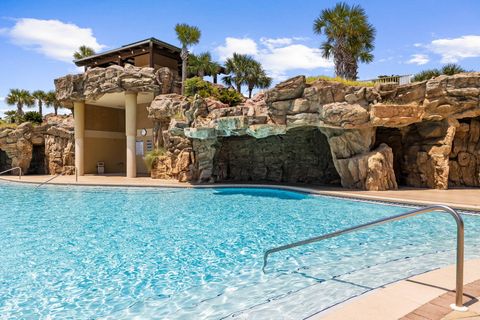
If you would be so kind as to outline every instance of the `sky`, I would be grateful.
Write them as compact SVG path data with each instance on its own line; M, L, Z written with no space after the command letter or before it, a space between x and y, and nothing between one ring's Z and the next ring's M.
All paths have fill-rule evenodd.
M234 2L223 0L130 1L84 0L80 2L44 0L40 1L0 0L0 115L16 107L6 105L5 98L11 88L54 90L53 79L72 73L81 72L72 62L72 54L81 45L87 45L99 52L151 37L179 46L174 30L175 23L185 23L198 26L202 33L199 44L190 49L195 53L210 51L215 59L222 62L234 52L250 54L260 61L275 83L299 74L334 76L333 62L323 58L319 48L325 37L313 33L313 22L325 8L332 8L338 1L316 0L263 0ZM401 0L394 1L370 0L366 1L345 1L350 4L358 4L363 7L376 30L374 62L359 65L359 78L365 80L375 78L379 75L412 74L428 68L436 68L451 62L458 63L466 69L480 71L480 1L474 0Z

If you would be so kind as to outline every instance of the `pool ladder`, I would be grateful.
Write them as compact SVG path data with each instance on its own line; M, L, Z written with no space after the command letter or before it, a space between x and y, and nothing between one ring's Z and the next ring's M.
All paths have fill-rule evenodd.
M59 173L61 174L58 174L37 185L36 188L38 188L49 183L51 181L55 179L60 176L64 175L64 173ZM76 167L74 167L75 175L75 182L78 182L78 172Z
M22 171L21 167L15 167L8 169L4 171L0 172L0 176L1 175L5 173L10 172L14 170L18 169L19 173L19 180L21 179L22 175Z
M269 255L273 253L281 251L336 237L356 231L387 223L412 217L426 213L443 211L448 213L455 219L457 226L457 239L456 262L456 291L455 304L450 305L451 308L458 311L468 311L467 307L463 306L463 285L464 263L464 223L460 214L450 207L442 205L436 205L424 208L423 208L381 219L330 233L281 246L267 250L264 254L264 262L262 270L265 274L265 269L267 265Z

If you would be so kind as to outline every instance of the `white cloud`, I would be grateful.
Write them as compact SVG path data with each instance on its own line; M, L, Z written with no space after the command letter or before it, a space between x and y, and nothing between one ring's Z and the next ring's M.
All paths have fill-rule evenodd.
M219 54L220 60L225 60L233 55L233 53L256 55L258 54L257 43L253 40L249 38L237 38L227 37L225 40L225 45L216 47L216 50Z
M259 43L249 38L238 38L226 37L225 44L215 48L221 60L231 57L234 52L253 55L257 60L261 62L267 73L276 80L282 80L286 77L286 73L290 71L299 69L308 70L313 70L319 68L329 68L333 67L333 62L322 57L322 53L320 49L297 43L296 42L306 40L303 38L261 38Z
M413 54L411 57L406 63L410 64L423 65L429 62L430 60L428 56L429 55L421 54Z
M437 54L441 55L441 62L446 63L458 62L460 60L466 58L476 57L480 57L480 35L467 35L456 38L450 39L440 39L434 40L428 45L425 47Z
M17 20L14 26L5 31L0 32L0 34L4 34L8 36L13 43L26 49L30 49L38 52L52 59L68 62L72 61L72 54L79 46L84 45L88 46L98 51L106 46L98 43L97 39L93 35L92 29L88 28L83 28L71 23L67 23L57 20L44 20L28 18L22 18Z

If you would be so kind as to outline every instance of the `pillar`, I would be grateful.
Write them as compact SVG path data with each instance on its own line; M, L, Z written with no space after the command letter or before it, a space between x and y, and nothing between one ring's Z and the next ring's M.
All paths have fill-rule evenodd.
M74 125L75 147L75 165L77 172L79 176L84 176L84 148L85 126L85 101L74 101Z
M137 93L127 92L125 94L125 116L126 126L125 124L126 132L126 175L128 178L132 178L136 177L136 132L137 130L136 125L137 103Z

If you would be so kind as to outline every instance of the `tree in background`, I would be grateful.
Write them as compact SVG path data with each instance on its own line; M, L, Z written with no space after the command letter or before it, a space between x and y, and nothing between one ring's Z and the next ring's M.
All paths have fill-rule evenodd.
M203 79L204 76L210 76L213 78L213 82L217 84L217 77L220 72L222 68L220 64L212 60L211 54L209 52L205 52L197 55L193 54L189 54L188 67L188 73L189 77L195 76L199 77Z
M253 57L245 54L233 53L232 57L226 59L225 66L225 71L227 75L223 77L222 81L228 86L233 87L237 90L237 92L241 93L242 84L244 84L246 80L246 76L247 70L252 61L254 61Z
M460 66L452 63L453 64L448 64L444 65L441 69L430 69L424 70L414 75L413 81L416 82L428 80L436 77L442 75L453 75L459 73L468 72Z
M185 24L178 24L175 26L175 30L178 39L182 45L181 55L182 63L182 94L184 94L184 86L185 80L187 76L187 65L189 56L188 47L195 44L199 43L200 38L201 36L201 32L198 27Z
M46 93L46 97L44 101L45 105L49 106L54 108L54 114L57 115L58 115L58 109L63 107L60 103L56 98L56 96L55 91L50 91Z
M254 88L266 88L270 86L272 79L266 75L265 71L262 67L260 63L251 56L244 54L233 53L233 56L227 59L225 63L225 71L227 75L222 79L225 84L235 88L240 94L242 89L242 85L247 85L249 96L250 99Z
M265 71L262 67L260 63L252 59L249 63L245 76L245 83L248 89L248 97L251 98L253 89L257 88L262 89L268 88L272 82L272 78L268 77Z
M87 57L92 56L96 54L93 48L83 45L81 46L80 46L78 50L74 52L73 57L76 60L82 59Z
M42 118L43 116L43 105L45 102L47 98L47 94L45 91L41 90L34 90L31 95L35 99L38 106L38 113L39 113Z
M32 106L35 102L33 97L32 96L29 91L22 89L10 89L10 91L6 98L6 103L10 105L16 105L17 109L16 114L17 118L16 122L20 122L21 117L24 115L23 107L26 106Z
M338 4L332 9L324 9L314 23L313 29L316 34L324 34L327 39L322 43L321 47L324 58L328 59L333 56L336 76L350 80L357 80L358 62L368 63L373 61L373 56L371 52L374 50L375 28L368 22L368 18L363 8L357 5L351 6L343 2Z

